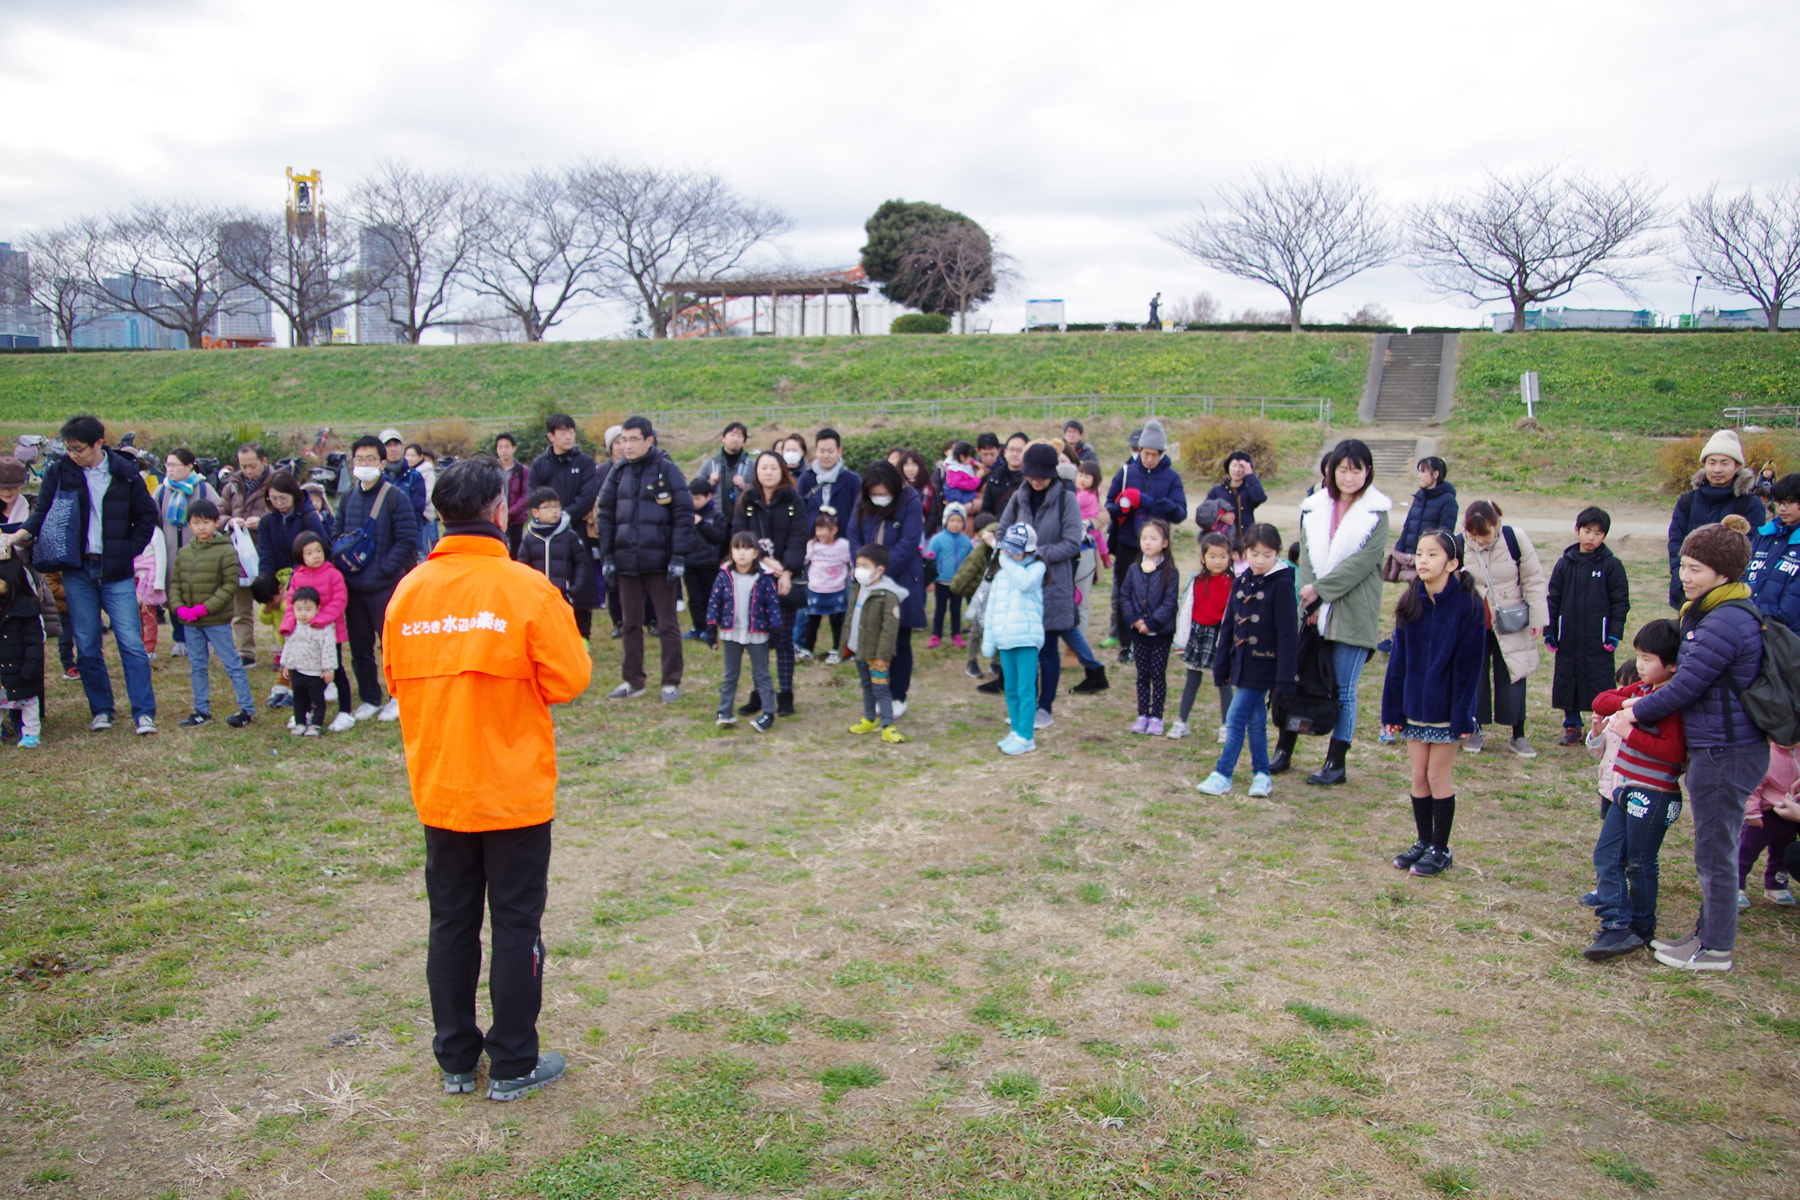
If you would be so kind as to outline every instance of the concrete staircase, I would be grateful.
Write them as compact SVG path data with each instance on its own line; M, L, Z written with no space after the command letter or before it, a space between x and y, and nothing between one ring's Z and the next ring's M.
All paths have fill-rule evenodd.
M1433 334L1392 334L1382 348L1382 358L1372 417L1379 424L1427 424L1441 419L1440 398L1448 399L1442 376L1448 374L1453 385L1455 366L1455 335Z

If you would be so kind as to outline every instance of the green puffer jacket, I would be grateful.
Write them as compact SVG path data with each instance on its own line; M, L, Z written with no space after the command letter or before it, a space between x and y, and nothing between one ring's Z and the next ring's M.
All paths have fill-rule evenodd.
M1300 550L1296 581L1301 588L1311 583L1324 603L1321 633L1325 640L1372 649L1378 641L1383 583L1380 570L1387 549L1392 501L1372 485L1357 498L1333 532L1330 525L1333 502L1328 492L1320 489L1301 503Z
M949 591L965 599L973 598L985 578L994 550L977 537L973 542L973 547L947 585Z
M203 603L208 611L206 616L190 624L201 626L214 626L228 623L233 617L235 595L239 589L240 563L229 539L222 530L206 541L192 540L178 552L173 564L169 594L174 603L181 608Z

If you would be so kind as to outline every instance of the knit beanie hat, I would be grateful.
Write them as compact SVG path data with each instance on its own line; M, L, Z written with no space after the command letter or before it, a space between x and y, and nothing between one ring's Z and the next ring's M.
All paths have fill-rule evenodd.
M623 424L610 426L605 430L602 446L603 452L609 456L612 452L612 444L623 431Z
M1681 545L1680 555L1696 560L1729 580L1740 580L1751 560L1752 550L1748 537L1721 524L1708 524L1692 530Z
M967 522L967 511L965 506L959 502L951 502L945 506L941 518L946 524L952 515L963 517Z
M1022 472L1027 478L1052 479L1056 477L1059 457L1054 449L1048 445L1034 444L1027 448L1023 457Z
M1729 529L1749 537L1752 531L1752 526L1747 518L1739 514L1731 513L1723 517L1719 523Z
M1168 444L1166 435L1160 420L1155 417L1146 422L1137 444L1141 448L1155 449L1159 451L1166 451Z
M1026 555L1035 549L1035 530L1027 524L1019 523L1010 527L1001 539L999 547L1003 552L1017 556Z
M1727 455L1741 466L1745 463L1745 455L1739 436L1735 430L1723 429L1714 433L1704 446L1700 454L1700 460L1703 464L1707 457L1717 454Z

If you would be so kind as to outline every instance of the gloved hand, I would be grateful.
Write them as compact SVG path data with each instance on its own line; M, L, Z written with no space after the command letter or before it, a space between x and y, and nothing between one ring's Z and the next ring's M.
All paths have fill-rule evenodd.
M610 586L616 575L616 566L615 561L611 558L606 558L602 560L602 576Z
M1545 641L1546 648L1552 653L1556 653L1558 649L1557 642L1546 636Z
M1138 488L1125 488L1120 493L1117 503L1122 511L1132 511L1141 506L1141 494Z
M685 563L678 560L671 562L668 568L667 576L671 586L678 584L685 574Z
M1615 653L1618 647L1618 642L1609 640L1603 642L1603 648L1607 654Z
M177 609L177 614L184 623L194 623L206 616L207 612L205 605L201 604L181 607Z

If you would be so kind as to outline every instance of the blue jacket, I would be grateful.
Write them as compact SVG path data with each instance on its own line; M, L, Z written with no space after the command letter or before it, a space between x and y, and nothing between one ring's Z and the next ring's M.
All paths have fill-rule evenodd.
M344 571L346 586L350 592L371 593L391 588L417 563L420 521L407 493L384 478L368 491L356 486L341 499L332 540L362 527L368 519L377 497L385 490L388 495L373 523L374 554L367 566L358 572Z
M65 456L45 471L37 501L23 528L35 539L40 535L41 525L59 492L68 491L77 495L80 515L78 538L83 554L90 522L100 520L102 537L102 582L114 582L133 578L133 560L145 550L159 524L160 514L133 460L109 448L104 450L111 480L103 497L101 512L94 515L83 469Z
M327 543L326 550L330 549L330 538L324 522L315 508L311 496L303 493L301 501L287 514L280 513L271 506L258 522L257 537L260 574L272 574L296 565L292 552L293 542L301 532L312 531Z
M927 542L927 551L933 556L937 577L947 584L966 559L972 548L972 540L965 534L953 533L947 530L941 530Z
M1452 483L1443 482L1432 488L1416 490L1399 536L1393 548L1396 553L1415 554L1419 537L1425 532L1439 530L1455 533L1459 507L1456 489Z
M1785 527L1777 521L1771 521L1756 531L1753 543L1753 558L1745 580L1751 587L1756 605L1767 617L1800 632L1800 524Z
M846 465L840 464L840 470L835 481L828 487L820 485L815 468L809 465L800 475L797 481L797 488L806 505L808 537L821 508L830 507L837 518L840 531L845 529L860 495L860 476Z
M782 617L775 578L758 568L749 606L750 633L774 634L781 626ZM705 623L725 631L733 629L735 620L735 567L718 571L706 608Z
M1451 735L1473 734L1476 730L1476 706L1486 660L1487 627L1485 609L1477 596L1452 576L1434 602L1420 581L1411 585L1421 592L1424 605L1422 617L1395 630L1383 690L1380 721L1385 725L1403 725L1408 722L1449 725Z
M1042 649L1045 638L1043 615L1043 588L1046 571L1045 564L1033 556L1020 563L1007 554L998 554L999 568L991 583L983 615L982 653L991 657L1000 650L1026 648Z
M1146 573L1136 562L1126 571L1118 589L1121 630L1131 630L1131 637L1172 640L1177 620L1177 605L1181 592L1180 578L1169 554L1165 553L1164 560L1157 571ZM1149 631L1148 635L1136 631L1135 624L1139 619L1144 620Z
M1740 469L1731 485L1722 487L1707 484L1703 471L1697 471L1691 478L1691 489L1679 497L1674 508L1668 534L1668 553L1670 580L1669 601L1671 607L1680 610L1686 601L1678 575L1680 546L1689 532L1704 525L1720 522L1728 514L1744 515L1754 531L1769 519L1762 501L1750 492L1755 480L1755 472L1746 467Z
M892 516L863 517L860 500L848 510L841 527L849 542L853 558L863 545L874 542L884 545L890 557L886 576L908 592L901 606L900 628L905 629L923 628L926 624L921 546L923 522L922 504L918 492L907 486L893 505L884 511Z
M1142 517L1161 517L1174 526L1185 521L1188 511L1183 482L1166 454L1154 470L1146 471L1137 458L1128 459L1115 475L1108 489L1106 507L1113 521L1109 533L1110 544L1115 550L1121 546L1136 548L1138 544L1138 524ZM1127 488L1135 488L1140 492L1141 503L1137 509L1123 511L1118 507L1117 498Z
M1760 623L1751 613L1735 605L1719 605L1702 618L1696 616L1700 601L1692 602L1682 614L1678 669L1669 682L1638 701L1632 711L1641 722L1653 723L1679 710L1689 748L1702 748L1753 744L1765 738L1721 678L1726 670L1739 689L1747 688L1760 671L1763 650ZM1730 734L1728 738L1726 712L1730 712Z
M1260 577L1249 570L1235 577L1224 616L1213 669L1215 682L1255 690L1294 695L1298 684L1299 608L1295 573L1284 560Z

